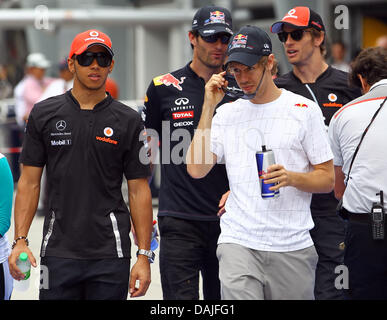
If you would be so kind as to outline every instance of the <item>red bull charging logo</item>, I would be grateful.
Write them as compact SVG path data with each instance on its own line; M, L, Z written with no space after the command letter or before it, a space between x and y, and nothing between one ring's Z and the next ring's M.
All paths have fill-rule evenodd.
M307 105L303 103L298 103L294 105L297 107L308 108L308 105Z
M219 11L215 11L210 13L210 19L213 20L222 20L219 22L224 22L225 16L225 14L223 12Z
M233 40L231 44L231 48L229 49L236 48L245 48L247 43L247 39L248 37L247 35L239 34L233 38Z
M239 34L235 36L233 40L233 44L234 42L239 43L244 43L244 45L247 41L247 35Z
M181 77L179 81L176 77L169 73L168 74L162 75L154 78L153 81L155 86L164 85L169 86L171 85L180 91L184 90L183 89L181 86L185 79L185 77Z
M215 23L225 23L225 14L223 12L219 11L212 11L214 12L210 12L210 18L204 21L204 25Z
M263 176L269 172L266 172L265 170L262 170L258 171L259 178L262 179L263 179Z

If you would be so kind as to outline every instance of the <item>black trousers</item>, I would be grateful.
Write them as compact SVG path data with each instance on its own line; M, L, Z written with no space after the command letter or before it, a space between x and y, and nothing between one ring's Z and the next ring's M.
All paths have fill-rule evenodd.
M39 300L126 300L128 293L130 265L130 258L125 258L90 260L85 260L71 259L52 257L41 258L41 265L46 267L41 270L41 286Z
M344 264L348 267L349 279L349 286L348 295L349 299L358 300L378 299L387 300L387 240L373 240L372 235L370 221L356 221L351 219L348 221L346 238L345 243L345 251Z
M203 283L203 298L206 300L220 300L219 264L216 255L217 242L220 232L219 221L197 221L180 219L172 217L159 217L160 243L160 272L163 295L164 300L199 300L199 272L201 272Z
M338 275L334 272L336 267L343 264L344 260L344 248L342 245L345 239L345 223L342 218L337 215L332 216L313 216L315 227L309 232L312 238L319 258L316 270L315 289L314 291L316 300L341 300L345 299L345 294L344 290L336 289L335 284L335 280Z

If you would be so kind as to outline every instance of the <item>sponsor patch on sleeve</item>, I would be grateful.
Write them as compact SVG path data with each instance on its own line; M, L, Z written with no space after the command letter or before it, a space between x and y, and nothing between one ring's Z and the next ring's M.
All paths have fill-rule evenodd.
M309 108L307 107L309 106L303 103L298 103L294 105L297 107L305 108Z
M168 86L172 85L174 87L180 91L184 90L183 89L181 86L185 79L185 77L181 77L180 80L173 76L173 75L169 73L154 78L153 81L154 85L157 86L163 85Z

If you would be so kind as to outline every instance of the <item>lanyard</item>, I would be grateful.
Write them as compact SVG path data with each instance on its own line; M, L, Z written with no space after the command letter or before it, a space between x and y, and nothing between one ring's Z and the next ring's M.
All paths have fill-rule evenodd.
M307 88L316 104L319 105L319 103L314 93L308 85L309 84L305 84L306 88Z
M357 154L364 137L368 131L369 128L375 119L377 115L385 103L387 99L387 96L380 105L380 106L373 116L370 122L364 131L362 135L359 143L352 158L346 181L345 180L345 185L347 185L349 178L350 173L354 160Z

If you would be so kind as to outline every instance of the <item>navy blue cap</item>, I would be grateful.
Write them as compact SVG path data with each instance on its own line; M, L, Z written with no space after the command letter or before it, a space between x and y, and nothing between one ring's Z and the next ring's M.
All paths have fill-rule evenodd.
M269 56L272 52L272 44L270 38L265 31L255 26L251 26L247 25L239 30L230 42L228 48L227 52L228 58L226 64L233 62L237 62L251 67L257 63L261 58L263 56Z
M201 36L207 36L218 33L227 33L231 35L233 34L232 29L232 19L231 14L227 8L216 6L207 6L199 9L195 14L192 23L192 31L197 30Z

